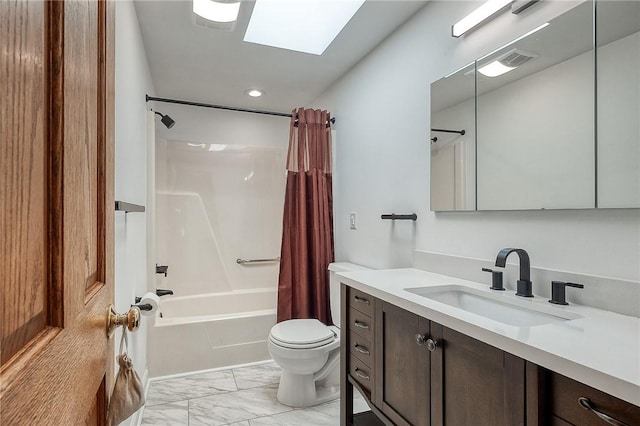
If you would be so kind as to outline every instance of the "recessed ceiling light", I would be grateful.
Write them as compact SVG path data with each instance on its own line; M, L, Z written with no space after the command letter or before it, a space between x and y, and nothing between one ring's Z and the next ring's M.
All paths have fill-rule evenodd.
M319 0L256 0L250 21L243 41L269 46L318 55L322 54L360 8L365 0L335 0L330 2Z
M474 27L495 14L513 1L514 0L489 0L452 26L452 37L459 37Z
M211 21L220 22L231 22L236 21L239 12L240 2L227 2L223 0L216 1L214 0L193 0L193 12L201 17Z
M245 95L246 94L251 97L259 97L263 95L263 92L257 89L249 89L245 91Z

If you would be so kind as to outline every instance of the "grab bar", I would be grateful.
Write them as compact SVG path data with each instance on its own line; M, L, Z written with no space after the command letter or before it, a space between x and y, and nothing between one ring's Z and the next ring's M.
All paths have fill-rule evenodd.
M261 263L274 262L278 262L280 261L280 257L275 257L277 258L267 259L243 259L239 258L236 260L237 264L244 264Z

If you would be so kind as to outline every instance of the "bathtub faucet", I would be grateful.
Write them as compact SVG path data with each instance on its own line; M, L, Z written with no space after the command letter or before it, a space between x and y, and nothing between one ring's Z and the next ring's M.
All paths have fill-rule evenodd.
M164 274L165 277L167 277L168 269L168 265L160 265L156 264L156 274Z

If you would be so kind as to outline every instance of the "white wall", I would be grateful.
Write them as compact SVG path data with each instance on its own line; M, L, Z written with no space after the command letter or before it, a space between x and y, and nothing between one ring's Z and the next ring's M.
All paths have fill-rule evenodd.
M188 141L196 143L210 143L232 145L287 147L288 143L290 117L284 117L263 115L241 112L180 105L158 102L149 102L153 109L164 114L168 114L176 123L170 130L160 123L160 117L156 121L156 134L158 138L181 141ZM280 111L287 113L291 111Z
M640 281L640 210L602 210L436 213L429 212L429 84L478 57L546 22L574 5L566 1L538 3L520 15L504 13L468 35L457 39L450 37L450 25L478 6L478 2L432 1L313 103L327 109L336 117L335 237L337 259L375 267L410 267L414 249L493 260L499 249L510 246L528 249L533 266ZM381 221L380 213L418 213L417 223ZM349 230L349 212L358 212L358 230Z
M147 132L145 93L153 93L153 89L145 52L138 26L137 16L132 1L117 1L116 6L115 110L115 199L142 205L146 205L146 154ZM148 277L146 253L146 213L131 213L115 212L115 301L117 311L122 313L127 311L135 298L147 292L147 281ZM143 318L140 330L129 335L129 353L141 378L147 369L147 334L146 329L148 321ZM117 352L120 336L119 331L115 336Z

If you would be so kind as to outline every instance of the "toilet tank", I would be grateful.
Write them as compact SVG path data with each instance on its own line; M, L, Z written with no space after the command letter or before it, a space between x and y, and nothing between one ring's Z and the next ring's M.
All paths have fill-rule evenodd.
M330 263L328 267L330 275L330 308L333 322L335 326L340 327L340 281L336 274L339 272L349 272L371 270L370 268L346 262L337 262L335 263Z

